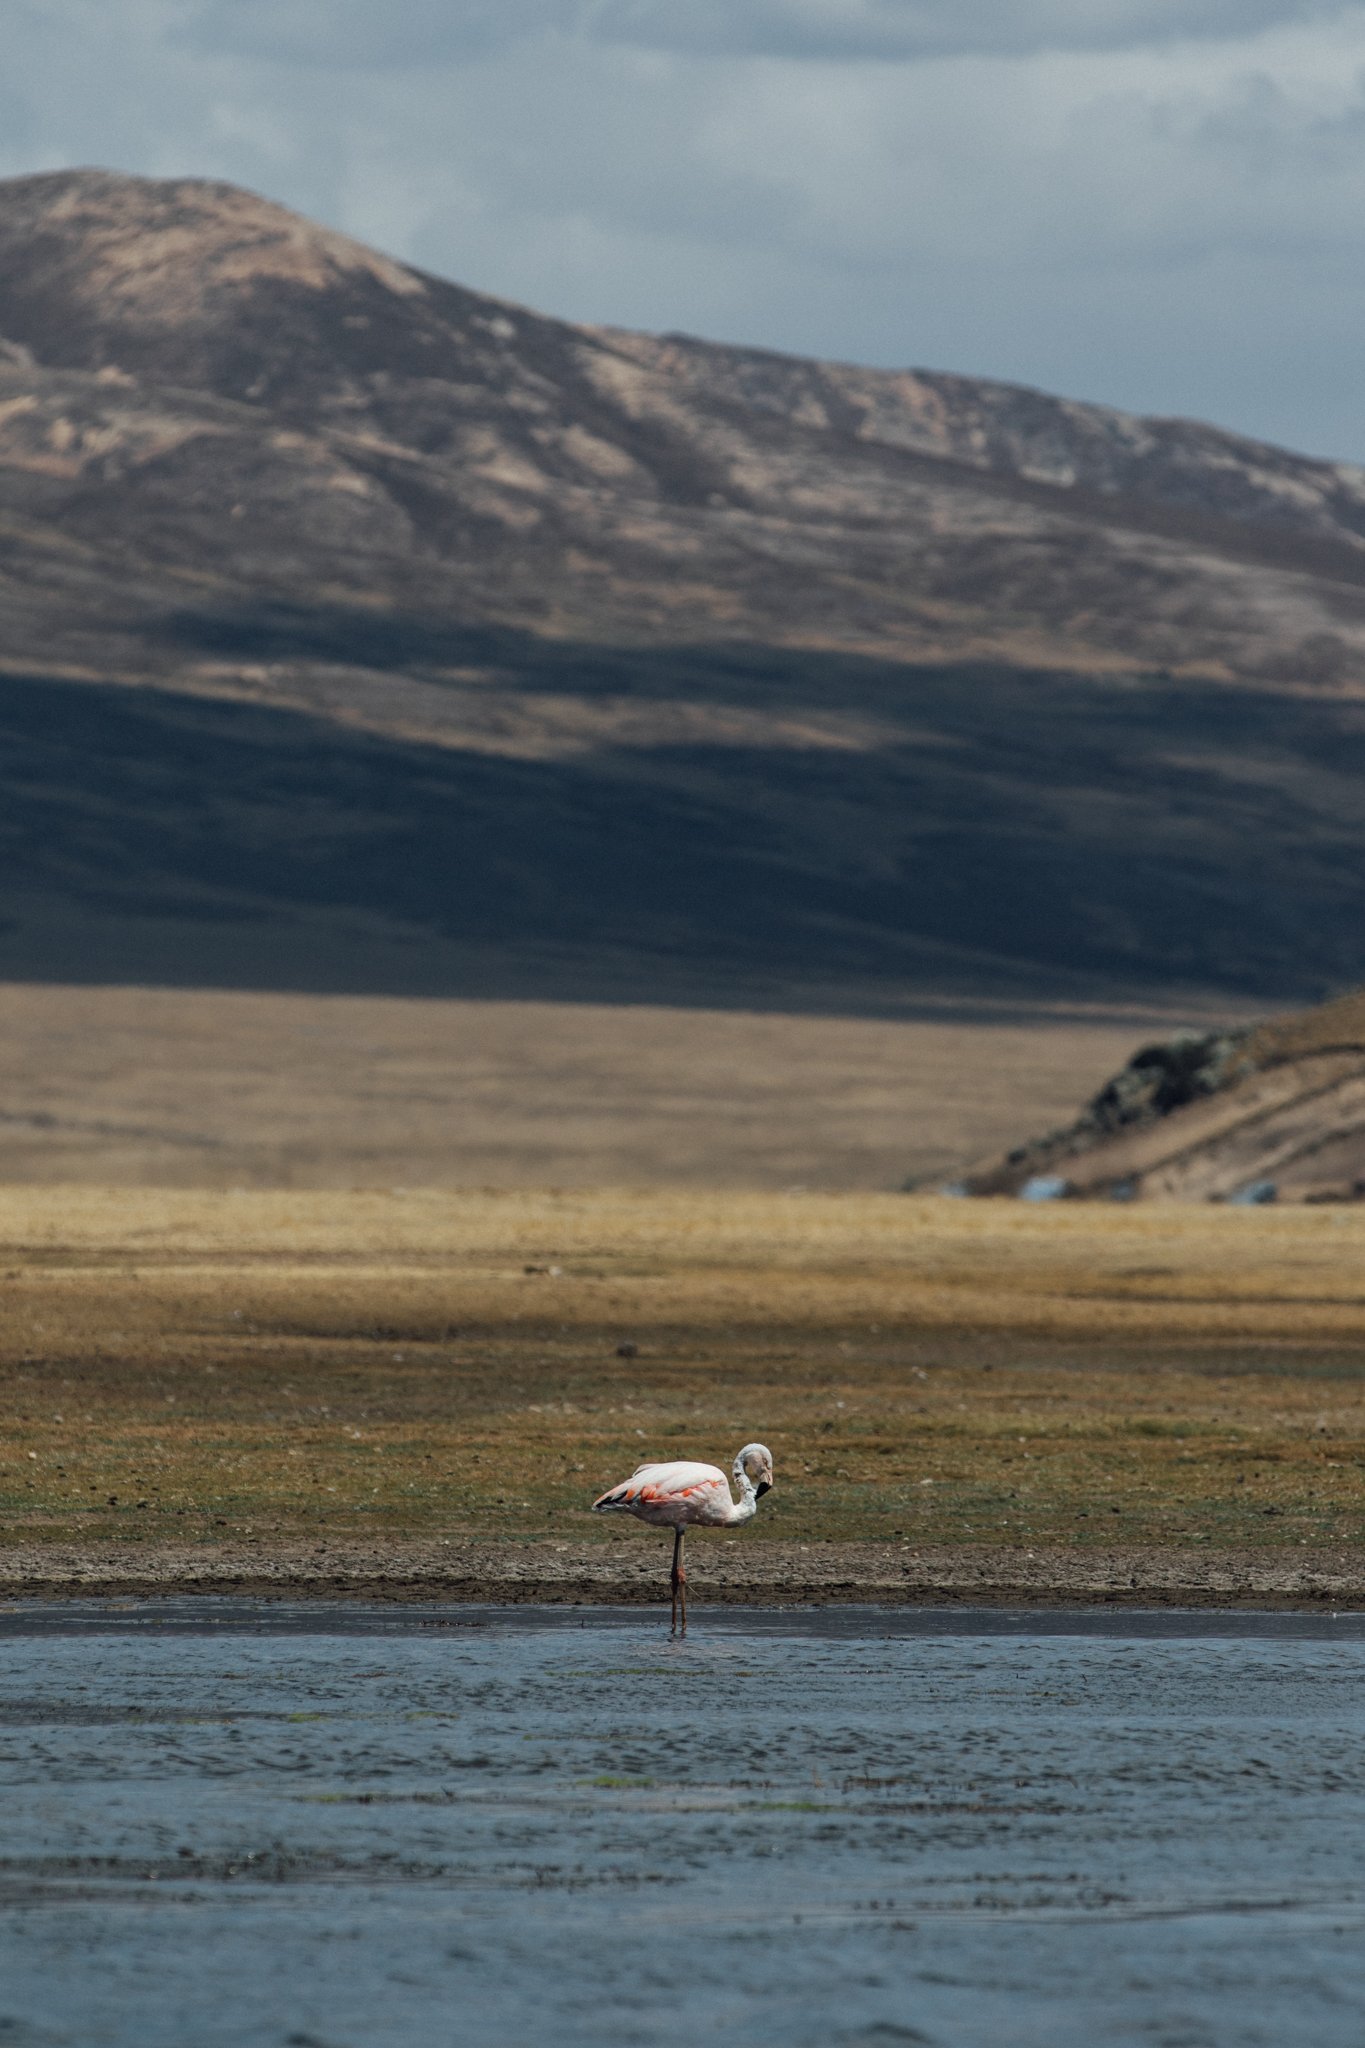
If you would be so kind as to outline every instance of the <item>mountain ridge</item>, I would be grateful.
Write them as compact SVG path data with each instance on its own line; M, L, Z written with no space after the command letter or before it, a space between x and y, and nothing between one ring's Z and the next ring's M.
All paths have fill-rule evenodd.
M1156 420L943 372L869 370L715 343L560 322L420 272L233 187L182 180L155 185L105 173L53 173L0 185L0 329L11 346L8 381L46 371L99 380L0 401L5 465L69 477L96 497L112 462L135 517L140 484L154 549L158 484L174 484L204 438L262 494L296 502L306 480L351 505L309 510L295 543L336 548L351 533L380 567L380 591L402 595L394 554L413 549L437 583L455 577L463 604L522 620L541 593L541 625L642 635L686 629L699 606L631 586L691 574L704 616L763 638L792 634L908 656L993 649L1032 633L1034 655L1078 665L1104 660L1316 681L1331 642L1342 680L1365 684L1365 601L1339 587L1365 581L1365 470L1301 457L1217 429ZM512 541L538 558L530 588L502 563L499 588L472 588L457 557L473 537L487 556ZM1294 589L1241 588L1248 553L1262 571L1278 553L1290 580L1310 572L1329 586L1326 604ZM825 602L797 605L767 589L795 549ZM1151 550L1137 573L1125 529L1155 537L1163 522L1181 557ZM1207 560L1189 561L1190 521L1203 522ZM182 395L177 432L166 419L170 392Z
M1189 988L1272 1001L1314 998L1365 974L1358 882L1365 832L1358 777L1365 730L1365 473L1240 438L945 373L866 370L691 339L569 324L415 270L232 186L62 171L0 183L0 721L9 737L8 926L0 930L0 972L76 979L89 948L175 980L214 920L240 979L278 986L293 933L332 921L325 985L383 986L394 950L374 934L425 932L443 989L504 949L510 986L563 934L588 994L648 988L791 991L985 989L1140 1001ZM192 818L162 773L175 760L190 777ZM295 801L315 820L315 851L300 860ZM131 725L119 707L130 688L146 699Z

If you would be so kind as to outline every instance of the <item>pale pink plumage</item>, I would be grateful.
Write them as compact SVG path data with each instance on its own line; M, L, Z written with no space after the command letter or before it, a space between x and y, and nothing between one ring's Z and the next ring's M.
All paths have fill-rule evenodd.
M741 1497L734 1501L724 1472L713 1465L690 1461L647 1464L637 1468L630 1479L608 1490L593 1503L593 1512L625 1512L651 1524L674 1528L675 1538L671 1578L674 1631L678 1629L679 1602L681 1597L682 1631L686 1630L686 1575L681 1561L685 1531L690 1526L714 1527L733 1526L753 1518L759 1500L773 1485L772 1455L762 1444L750 1443L743 1448L734 1461L733 1476Z
M640 1466L628 1481L604 1494L594 1505L595 1512L617 1509L632 1513L640 1519L659 1526L724 1526L748 1517L744 1508L733 1501L725 1474L715 1466L697 1462L683 1461Z

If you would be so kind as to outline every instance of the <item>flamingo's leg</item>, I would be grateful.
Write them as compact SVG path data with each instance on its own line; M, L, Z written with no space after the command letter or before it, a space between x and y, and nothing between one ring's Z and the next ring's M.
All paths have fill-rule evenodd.
M672 1619L671 1634L686 1633L686 1576L682 1560L685 1529L680 1526L675 1531L675 1540L670 1579L672 1594ZM679 1608L681 1600L681 1629L679 1625Z

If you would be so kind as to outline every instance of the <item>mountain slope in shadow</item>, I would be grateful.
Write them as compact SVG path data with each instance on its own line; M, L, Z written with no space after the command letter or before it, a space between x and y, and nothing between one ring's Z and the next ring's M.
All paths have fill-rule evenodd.
M845 657L836 684L902 734L866 753L849 746L606 746L541 759L382 734L275 707L22 676L0 682L0 727L8 796L0 836L7 885L0 976L50 979L127 978L206 984L504 994L559 991L604 999L836 1003L842 989L883 1007L921 986L980 996L1168 998L1198 987L1241 998L1348 981L1362 962L1358 899L1365 821L1341 795L1365 767L1365 733L1343 729L1339 707L1185 688L1116 689L1071 678L890 668ZM733 652L706 676L704 655L691 648L674 656L692 694L735 706L763 687ZM812 697L830 688L829 658L806 657ZM533 679L551 696L554 672Z
M230 186L65 171L0 183L0 834L6 862L0 973L14 976L740 1002L895 1005L927 992L1025 999L1309 998L1364 974L1360 696L1365 687L1365 475L1187 422L1156 421L942 372L884 372L559 322L417 271Z

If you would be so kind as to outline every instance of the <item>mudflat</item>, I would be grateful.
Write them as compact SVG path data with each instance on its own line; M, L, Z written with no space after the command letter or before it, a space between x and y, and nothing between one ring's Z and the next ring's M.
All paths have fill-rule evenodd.
M748 1542L712 1533L693 1536L689 1571L694 1619L719 1609L897 1608L1001 1610L1076 1608L1334 1612L1365 1608L1365 1561L1349 1546L1257 1552L1145 1546L1022 1548L862 1542ZM71 1544L13 1545L0 1558L0 1597L18 1601L163 1600L167 1595L331 1603L342 1612L358 1599L442 1613L447 1602L505 1607L651 1608L668 1621L667 1546L642 1540L626 1544L465 1542L457 1538L423 1542L398 1539L307 1544L103 1544L94 1552Z
M1365 1215L1354 1209L1099 1208L887 1196L660 1191L231 1192L38 1187L0 1190L0 1581L8 1591L174 1588L639 1602L662 1587L668 1547L657 1531L590 1518L594 1494L648 1457L690 1455L726 1463L754 1435L774 1447L779 1483L752 1525L694 1541L693 1594L718 1600L1019 1599L1365 1603L1365 1256Z

